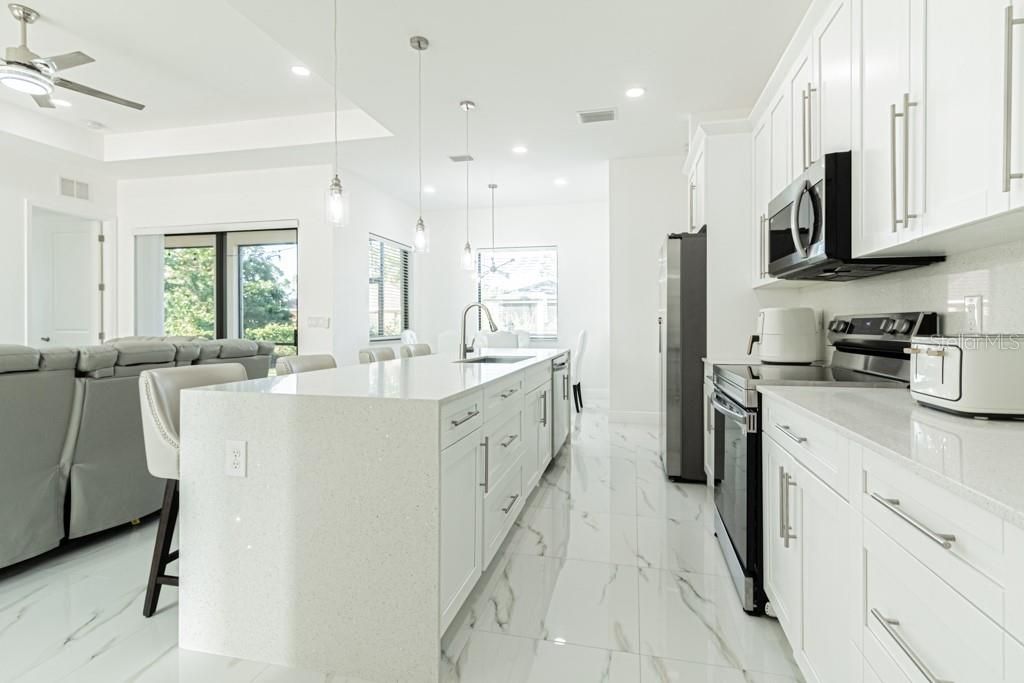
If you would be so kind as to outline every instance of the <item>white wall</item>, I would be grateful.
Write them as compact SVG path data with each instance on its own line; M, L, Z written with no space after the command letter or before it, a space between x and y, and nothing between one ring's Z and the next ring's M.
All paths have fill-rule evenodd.
M340 364L355 363L355 349L367 342L367 235L371 231L393 239L410 242L415 220L413 210L379 191L351 172L342 178L350 197L350 222L344 229L327 225L325 217L325 191L331 176L330 165L314 166L157 178L123 180L118 183L118 212L120 228L118 259L122 273L133 273L133 239L136 230L185 226L227 226L242 222L291 221L298 222L299 336L301 353L335 353ZM131 277L124 277L119 285L120 335L134 334L134 286ZM310 317L330 317L331 329L309 327Z
M0 332L0 343L33 344L26 337L27 306L26 239L28 207L32 205L59 212L110 222L105 228L112 245L116 231L113 222L116 216L116 185L114 180L100 169L99 163L40 144L26 141L4 133L0 133L0 195L0 239L4 247L0 251ZM59 179L62 175L90 183L91 198L87 200L68 199L59 194ZM107 331L112 330L115 293L109 286L107 301ZM108 259L107 283L112 283L116 276L113 259Z
M659 367L657 319L658 301L658 252L667 234L684 231L687 223L687 202L682 156L658 157L614 160L610 162L609 185L610 233L609 261L610 285L610 409L613 420L649 420L656 416L658 408Z
M553 245L558 247L558 339L554 342L535 342L539 345L566 347L575 350L579 330L588 329L588 348L585 359L584 394L590 397L604 397L609 386L609 353L608 206L604 202L546 206L500 207L496 210L496 245L501 247ZM459 329L462 308L477 298L473 276L461 269L461 253L465 240L465 212L461 210L431 212L424 216L430 232L430 253L414 257L414 308L420 340L436 346L439 332ZM471 210L471 242L474 247L490 247L490 211L488 207ZM476 316L470 315L470 324L475 331ZM455 348L441 350L454 353Z
M946 262L908 271L848 283L818 284L800 290L801 304L824 311L825 320L838 314L875 313L913 311L933 311L941 314L943 333L955 334L965 331L964 296L983 296L983 331L990 333L1020 333L1024 331L1024 240L949 256Z

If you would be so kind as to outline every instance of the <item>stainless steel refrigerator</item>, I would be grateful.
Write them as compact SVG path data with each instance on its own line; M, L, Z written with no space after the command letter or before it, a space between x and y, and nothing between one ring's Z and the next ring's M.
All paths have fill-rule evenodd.
M662 245L659 260L659 283L660 293L658 317L660 372L660 458L667 476L675 480L705 482L704 462L704 372L703 359L706 354L707 276L707 235L703 230L698 233L670 234Z

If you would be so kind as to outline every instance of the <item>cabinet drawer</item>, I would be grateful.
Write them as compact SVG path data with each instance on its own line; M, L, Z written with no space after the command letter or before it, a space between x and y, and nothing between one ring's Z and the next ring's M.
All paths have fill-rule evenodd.
M906 469L865 448L863 461L864 473L863 515L913 556L940 576L947 583L1000 625L1004 624L1003 589L999 578L1003 572L1002 521L986 511L956 495L917 476L908 473Z
M525 370L525 390L530 391L542 385L550 384L551 380L551 367L550 363L543 363L535 367Z
M849 498L849 443L830 428L774 400L769 400L766 404L762 431L783 447L799 462L845 499Z
M484 497L484 538L485 568L493 558L518 515L525 501L523 494L522 467L518 461L505 475Z
M1024 530L1008 522L1004 522L1005 552L1004 578L1005 596L1005 615L1004 628L1013 636L1020 641L1024 642ZM1024 657L1021 657L1021 675L1018 680L1024 681Z
M441 418L440 432L441 436L441 449L445 448L477 429L483 422L483 392L479 391L458 398L443 405L440 412Z
M1000 627L899 546L872 523L865 521L864 536L865 604L864 624L865 656L878 673L886 663L879 650L869 646L872 637L876 639L881 648L911 680L928 680L927 670L937 681L1003 681L1003 633Z
M492 490L492 482L497 482L511 466L518 456L524 443L523 432L523 415L522 410L516 410L489 422L484 426L485 462L487 477L487 491Z
M484 409L485 419L489 421L502 411L513 405L521 406L524 394L524 372L519 372L511 376L498 381L484 388Z

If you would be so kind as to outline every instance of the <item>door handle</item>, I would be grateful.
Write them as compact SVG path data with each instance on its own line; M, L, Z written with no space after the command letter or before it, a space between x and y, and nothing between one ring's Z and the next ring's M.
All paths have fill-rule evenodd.
M782 433L793 441L798 444L802 444L807 442L807 438L799 436L793 433L790 429L789 425L783 425L776 423L776 428L780 430Z
M518 389L517 388L513 388L506 391L500 393L500 397L503 399L506 399L517 393Z
M1004 41L1004 94L1003 129L1002 192L1010 192L1011 180L1024 178L1024 173L1012 173L1012 134L1013 64L1014 26L1024 23L1024 19L1015 18L1012 3L1005 8Z
M512 434L505 439L500 442L501 447L506 449L518 438L519 434Z
M458 427L472 419L480 414L478 410L472 410L467 412L465 416L459 419L453 419L450 421L452 427Z
M543 426L547 427L547 391L543 391L541 396L542 404L542 413L540 421Z
M910 135L910 108L917 106L918 103L910 100L910 93L904 93L903 98L903 142L903 219L902 221L904 229L909 228L909 218L918 218L918 215L909 213L909 175L910 161L909 157L910 149L909 143Z
M51 337L47 336L42 336L44 337L40 337L41 341L45 342L49 342L51 341Z
M765 228L767 220L765 215L761 213L759 222L760 232L760 275L762 278L769 274L767 268L768 240L769 236Z
M521 494L514 494L510 497L510 501L507 506L502 508L502 512L507 515L515 505Z
M807 154L807 165L808 169L814 163L813 152L813 116L812 93L817 92L812 82L808 82L807 86L806 103L806 115L805 113L807 144L806 142Z
M658 318L658 352L662 354L662 333L661 335L663 321L661 315Z
M805 194L809 194L811 187L809 181L805 181L803 185L799 188L798 193L792 204L790 227L795 250L799 254L801 258L806 258L807 254L806 250L800 238L799 213ZM813 233L813 222L814 218L812 216L812 224L810 228Z
M792 527L790 523L790 503L789 487L795 487L796 483L789 473L783 473L784 483L782 487L784 495L783 500L784 517L783 538L785 548L790 548L790 541L796 539L796 535L792 533Z
M896 176L897 172L896 163L896 119L899 115L896 111L896 105L891 103L889 112L890 118L890 183L891 217L891 232L896 234L898 225L897 212L897 193Z
M948 550L956 540L956 535L938 533L933 531L901 509L899 499L889 498L884 497L876 492L872 492L870 497L932 541L943 548Z
M688 202L690 230L692 233L695 228L695 218L694 213L695 209L694 194L696 187L695 183L690 183L688 189Z
M870 613L913 663L928 683L953 683L936 677L923 660L896 629L900 624L900 620L884 616L877 608L871 608Z
M807 144L808 136L808 125L807 116L809 95L806 90L801 92L801 115L802 127L801 136L802 152L801 163L803 171L808 169L808 160Z
M485 494L489 492L489 437L485 437L481 445L484 449L484 480L481 485L484 489Z

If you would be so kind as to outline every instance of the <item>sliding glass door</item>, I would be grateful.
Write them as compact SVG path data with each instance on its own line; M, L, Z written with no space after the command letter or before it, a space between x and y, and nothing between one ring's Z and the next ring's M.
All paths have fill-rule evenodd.
M149 235L136 237L136 335L198 336L212 339L226 337L275 342L278 356L297 353L298 272L297 267L297 230L224 231L194 234Z

